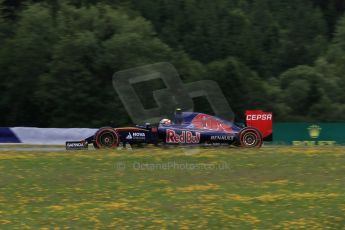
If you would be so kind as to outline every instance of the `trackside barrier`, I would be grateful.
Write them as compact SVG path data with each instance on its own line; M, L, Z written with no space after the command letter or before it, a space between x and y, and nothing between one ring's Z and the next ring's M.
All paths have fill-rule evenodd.
M18 127L11 128L5 127L2 128L0 128L0 143L12 143L35 144L39 144L44 145L42 144L64 145L66 141L77 141L82 140L88 137L93 135L98 129L80 128L40 128Z
M273 123L273 140L272 144L281 145L307 146L324 146L345 145L345 123L312 123L296 122L294 123L288 122L284 123Z
M289 122L285 123L273 123L273 142L266 144L283 145L308 146L322 146L345 145L345 123L294 123ZM94 134L98 129L80 128L37 128L19 127L11 128L5 127L0 129L0 143L12 143L35 144L52 144L63 145L67 141L78 141L86 138Z

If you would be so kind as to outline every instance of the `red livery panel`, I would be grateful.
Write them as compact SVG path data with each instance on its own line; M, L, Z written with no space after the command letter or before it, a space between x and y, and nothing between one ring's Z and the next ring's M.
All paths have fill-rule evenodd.
M246 118L246 125L249 127L254 127L258 129L261 133L264 139L270 137L272 134L272 129L273 117L272 112L265 112L261 110L249 110L248 112L247 110L245 114Z

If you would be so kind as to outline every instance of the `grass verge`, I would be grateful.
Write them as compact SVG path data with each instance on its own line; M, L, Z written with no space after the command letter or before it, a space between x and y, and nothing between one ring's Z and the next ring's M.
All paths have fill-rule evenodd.
M217 148L186 150L179 148L172 149L150 148L145 149L67 152L18 152L12 151L0 152L0 229L52 229L56 228L65 229L137 229L141 228L162 229L222 229L226 228L247 229L257 228L262 229L302 228L311 229L342 229L345 225L345 148L302 148L273 147L258 149Z

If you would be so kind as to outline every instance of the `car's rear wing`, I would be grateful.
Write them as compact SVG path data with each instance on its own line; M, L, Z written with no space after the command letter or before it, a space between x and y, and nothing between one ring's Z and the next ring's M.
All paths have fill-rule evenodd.
M246 122L246 126L250 127L254 127L258 129L261 133L263 137L264 141L272 141L273 139L273 116L272 112L265 112L261 110L249 110L245 112Z

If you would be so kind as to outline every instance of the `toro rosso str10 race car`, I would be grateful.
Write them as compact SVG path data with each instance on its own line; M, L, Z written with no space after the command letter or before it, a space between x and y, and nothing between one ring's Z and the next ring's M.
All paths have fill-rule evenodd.
M92 144L96 149L109 148L116 148L121 145L132 144L177 145L231 145L243 147L261 147L263 141L272 141L272 113L259 110L246 111L246 126L237 125L233 122L224 120L220 118L202 113L192 112L183 112L176 110L173 122L168 119L162 119L157 127L147 124L143 126L139 125L132 127L123 127L119 128L105 127L101 128L93 135L81 141L66 142L66 149L83 149L88 147L88 144Z

